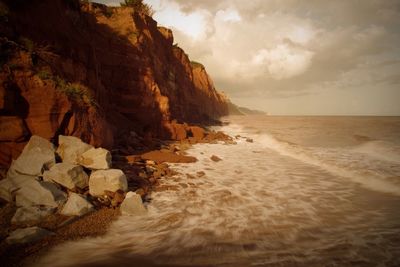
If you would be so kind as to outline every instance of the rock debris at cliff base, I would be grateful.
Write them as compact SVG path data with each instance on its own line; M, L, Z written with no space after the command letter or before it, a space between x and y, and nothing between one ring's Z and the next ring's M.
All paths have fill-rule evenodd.
M192 162L185 152L192 144L222 142L229 144L234 143L232 138L220 132L206 131L202 128L196 126L198 131L202 131L202 139L198 138L194 141L191 137L191 127L187 127L187 137L179 142L171 142L159 141L163 143L161 149L139 154L125 154L117 149L113 154L113 160L109 161L109 169L101 170L82 168L81 163L85 158L81 156L93 147L86 144L76 137L64 136L59 136L59 148L42 138L34 135L27 147L39 153L44 150L34 146L42 146L53 153L54 159L44 158L34 154L30 155L42 160L41 174L37 177L18 172L21 170L12 165L4 179L0 180L0 191L10 193L6 197L2 197L4 201L0 210L4 215L1 223L4 227L1 235L3 240L0 244L0 253L5 260L13 264L27 257L34 259L39 251L67 240L102 234L106 231L108 225L121 213L126 216L144 216L146 209L141 202L147 202L147 198L152 190L176 190L159 186L158 179L171 179L176 173L168 167L168 162ZM21 190L26 186L29 190L32 181L40 187L44 182L53 185L53 190L45 194L36 194L32 196L28 190ZM10 179L16 179L16 177L26 182L5 191L2 183ZM100 172L104 172L100 176L100 181L93 180L96 189L90 190L91 183L90 179L96 176ZM15 201L18 195L26 199L19 208ZM99 149L99 154L97 158L102 157L106 160L108 154ZM112 175L102 175L108 171L112 171ZM120 182L126 178L126 186ZM75 163L63 162L67 159ZM198 178L205 173L199 172ZM113 181L115 175L117 180ZM127 190L131 192L126 195ZM22 154L22 158L27 157Z

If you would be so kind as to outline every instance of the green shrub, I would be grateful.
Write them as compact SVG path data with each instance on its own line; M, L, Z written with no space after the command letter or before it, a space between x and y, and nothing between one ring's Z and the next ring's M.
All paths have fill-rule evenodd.
M45 70L40 70L37 74L40 79L43 80L49 80L53 78L52 75L52 74Z
M79 84L71 83L67 83L65 87L63 90L66 95L74 99L78 100L82 99L86 92L85 88L84 88Z
M92 95L87 87L78 83L66 83L65 87L61 89L70 99L74 100L79 103L88 105L89 106L97 106L97 105Z
M28 38L24 37L20 37L19 40L19 42L28 52L33 53L35 48L35 45L33 41Z
M67 83L66 81L58 76L54 76L53 78L52 76L53 81L54 81L57 88L61 91L63 91L63 88L65 88Z
M151 17L154 15L154 11L151 6L145 3L143 3L143 0L124 0L124 2L120 3L121 6L130 7L131 7L136 11L144 14Z
M57 90L58 90L64 93L69 99L78 103L81 104L94 107L99 107L92 94L89 89L85 86L79 83L73 83L67 82L61 78L57 76L56 75L53 79L56 85Z
M191 61L190 63L193 69L194 68L204 68L204 65L200 63L195 61Z

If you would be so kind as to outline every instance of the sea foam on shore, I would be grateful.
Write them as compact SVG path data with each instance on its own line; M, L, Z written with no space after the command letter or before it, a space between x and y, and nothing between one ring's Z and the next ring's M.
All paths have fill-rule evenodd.
M221 129L233 135L238 135L236 145L215 144L200 144L193 146L188 153L199 160L194 164L173 164L173 168L181 174L174 177L162 180L160 187L167 189L152 193L152 199L148 206L148 214L142 217L121 216L105 236L66 244L57 248L47 255L42 264L54 266L72 266L87 264L111 266L120 260L132 266L136 257L150 258L154 262L198 266L267 266L277 264L281 266L319 266L330 264L349 266L356 264L391 266L399 265L400 206L399 187L400 164L394 156L387 160L379 159L367 152L357 149L368 144L369 140L354 140L353 135L360 132L376 139L376 131L366 131L369 121L352 118L356 123L338 119L308 118L286 119L257 117L251 122L229 125ZM382 136L395 152L398 145L394 140L399 130L398 121L392 120L395 131ZM210 159L214 154L223 160L216 162Z

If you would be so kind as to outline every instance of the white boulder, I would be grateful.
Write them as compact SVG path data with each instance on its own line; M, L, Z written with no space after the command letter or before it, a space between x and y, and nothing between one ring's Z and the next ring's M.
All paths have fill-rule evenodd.
M75 188L80 188L82 189L88 186L88 176L83 170L82 166L77 165L66 162L67 163L58 163L53 166L49 171L45 171L43 175L43 179L47 181L53 181L71 190Z
M90 145L84 142L80 139L76 137L72 136L67 136L59 135L58 139L59 143L59 145L56 152L61 158L63 162L66 162L74 164L79 164L80 159L82 154L93 147L93 146Z
M142 215L147 213L147 211L143 204L141 196L139 195L134 192L128 192L125 198L120 207L121 213L124 215Z
M125 174L121 170L117 169L110 169L106 170L101 170L93 171L90 176L89 181L89 193L93 196L99 196L104 195L104 191L107 190L112 192L116 192L117 190L121 190L126 192L128 187L127 184L127 180Z
M21 177L25 177L27 179L37 178L37 175L33 175L23 174L19 172L15 169L15 164L16 160L13 160L10 166L10 167L7 172L6 177L7 178L15 179L14 178L20 179Z
M42 182L33 180L23 184L21 188L16 192L16 205L20 207L25 207L37 205L42 205L52 207L57 207L66 201L66 194L57 187L54 183L48 182Z
M19 189L26 183L28 183L37 179L37 177L33 176L24 175L18 174L17 173L7 178L0 181L0 198L1 198L9 202L13 201L15 196L15 192Z
M17 190L17 188L11 183L10 179L4 179L0 181L0 198L9 202L12 202L13 200L13 192Z
M34 242L39 240L47 236L55 234L51 232L42 228L36 227L30 227L28 228L18 229L12 232L6 240L9 244L22 244Z
M69 216L80 216L85 214L93 210L94 206L87 200L82 196L75 193L71 193L68 199L68 200L61 211L61 214Z
M80 164L85 167L94 170L100 170L109 169L111 166L112 156L111 158L111 153L107 150L103 148L91 148L82 154L80 161Z
M18 208L16 212L11 221L13 224L17 224L36 223L42 221L43 219L47 217L55 211L55 208L45 207L32 206L28 207L22 207Z
M41 176L43 169L48 169L55 164L55 150L53 144L47 140L41 137L33 135L27 144L24 148L21 154L13 163L10 168L9 172L29 175L36 176Z

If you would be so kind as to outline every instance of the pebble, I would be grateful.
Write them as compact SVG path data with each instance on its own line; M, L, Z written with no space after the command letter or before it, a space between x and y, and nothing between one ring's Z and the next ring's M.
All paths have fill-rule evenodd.
M210 158L212 161L217 162L221 161L222 159L215 155L212 155Z

